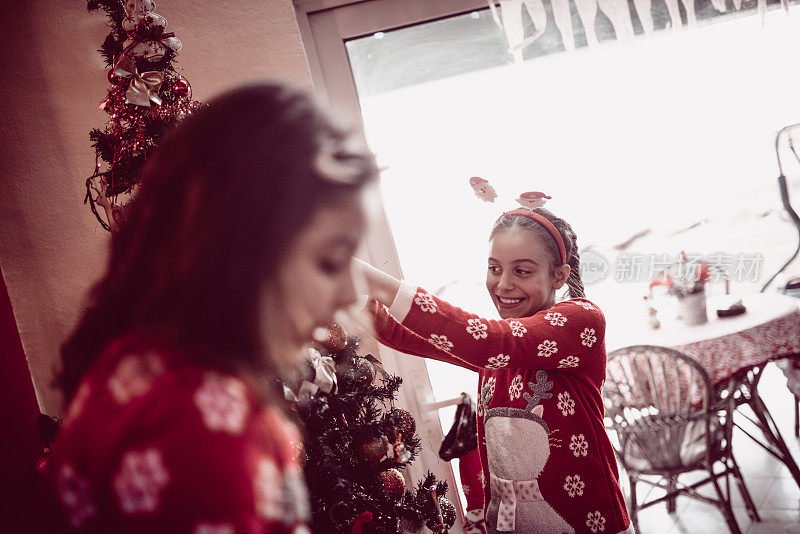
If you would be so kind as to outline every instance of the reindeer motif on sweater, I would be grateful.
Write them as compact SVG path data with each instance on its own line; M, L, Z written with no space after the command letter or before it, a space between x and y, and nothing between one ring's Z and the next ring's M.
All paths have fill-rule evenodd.
M536 382L527 382L534 395L527 393L522 394L528 406L524 409L505 407L487 408L492 396L489 386L484 386L481 396L484 407L484 418L487 454L492 488L492 498L488 508L488 525L495 525L498 532L510 531L535 532L546 534L572 534L576 531L545 501L539 489L538 478L545 466L550 455L549 427L542 417L544 408L539 402L552 396L553 381L549 381L545 370L538 370L536 374ZM510 443L523 443L526 456L522 457L514 453L513 447L509 447Z

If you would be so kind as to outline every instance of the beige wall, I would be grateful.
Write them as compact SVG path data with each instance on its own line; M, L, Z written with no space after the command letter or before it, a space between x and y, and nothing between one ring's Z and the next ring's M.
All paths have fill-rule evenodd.
M97 108L107 89L106 70L97 50L108 31L104 12L86 13L84 1L40 0L14 2L15 6L3 6L5 26L0 47L0 223L0 262L42 411L51 415L60 413L61 397L50 387L59 347L78 317L87 290L103 270L109 235L99 226L87 206L83 206L84 182L93 170L94 156L88 140L89 129L104 126L106 115ZM206 100L219 91L242 82L263 77L281 78L310 89L312 82L290 0L256 0L225 2L205 0L159 0L157 11L168 19L170 29L184 43L177 65L191 83L195 99Z

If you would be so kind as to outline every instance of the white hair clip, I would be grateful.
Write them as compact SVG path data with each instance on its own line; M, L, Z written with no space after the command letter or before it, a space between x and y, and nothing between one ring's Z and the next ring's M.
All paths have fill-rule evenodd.
M313 168L321 178L335 183L348 184L355 184L368 170L368 164L365 160L369 158L373 158L374 173L379 171L374 162L374 158L364 144L358 137L352 135L341 141L327 139L323 141L319 149L314 157Z

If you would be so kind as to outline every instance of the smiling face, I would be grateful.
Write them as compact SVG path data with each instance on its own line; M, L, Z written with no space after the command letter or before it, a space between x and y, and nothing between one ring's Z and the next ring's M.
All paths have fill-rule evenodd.
M353 275L352 259L367 227L361 195L321 208L299 233L290 246L278 269L276 279L268 283L262 314L262 322L265 326L264 331L265 345L275 358L290 363L295 363L302 353L301 348L311 340L315 329L329 325L337 311L355 303L357 298L356 282Z
M570 269L566 264L553 270L551 257L540 238L527 229L514 227L497 230L490 242L486 285L495 306L503 319L526 317L553 306L555 298L555 290L563 286L568 277Z

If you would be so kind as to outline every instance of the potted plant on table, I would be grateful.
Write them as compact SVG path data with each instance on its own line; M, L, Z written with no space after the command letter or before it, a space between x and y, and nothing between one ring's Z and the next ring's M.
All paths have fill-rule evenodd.
M654 286L661 285L666 286L667 293L676 297L678 305L678 318L688 325L698 325L708 322L706 307L706 294L705 287L710 278L708 262L700 261L696 262L687 260L685 252L681 250L680 259L654 278L650 285L651 294Z

